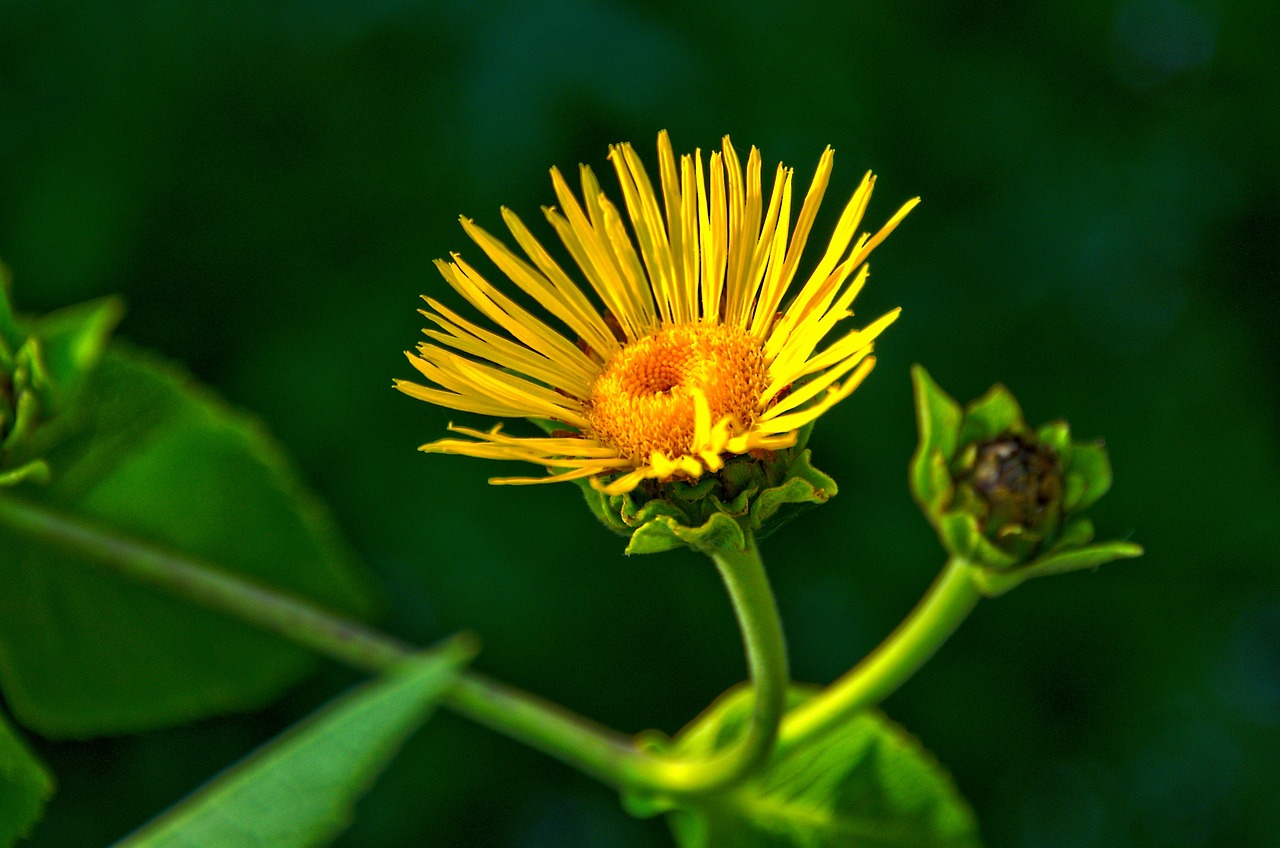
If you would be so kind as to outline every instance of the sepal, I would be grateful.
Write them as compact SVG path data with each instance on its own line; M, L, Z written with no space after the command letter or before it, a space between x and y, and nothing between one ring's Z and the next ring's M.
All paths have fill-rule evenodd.
M0 456L0 488L27 482L47 482L51 472L43 457L65 437L74 419L75 398L98 362L123 311L119 299L104 298L31 319L19 318L11 307L7 272L0 266Z
M627 554L657 553L685 545L708 555L718 550L739 553L746 548L748 534L761 539L800 513L833 497L839 490L834 480L814 467L806 445L810 427L799 432L796 445L764 456L741 455L730 458L718 472L705 474L695 480L645 481L633 491L617 495L606 495L587 480L577 481L593 514L608 528L628 538Z

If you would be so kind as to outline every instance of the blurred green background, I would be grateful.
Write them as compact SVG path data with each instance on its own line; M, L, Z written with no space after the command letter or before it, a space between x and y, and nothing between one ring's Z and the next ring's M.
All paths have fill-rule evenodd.
M670 129L677 151L716 147L722 134L795 167L805 185L825 144L838 151L832 194L816 231L823 234L867 167L881 176L868 220L875 225L916 193L925 201L876 255L860 318L902 305L905 315L881 341L877 372L816 429L815 462L841 482L841 495L763 545L779 596L798 679L827 682L861 656L909 610L940 564L940 552L907 493L904 474L914 438L908 367L920 361L961 400L1003 380L1035 422L1067 416L1079 437L1106 436L1118 482L1093 513L1103 538L1130 536L1148 548L1145 559L1026 586L981 608L929 666L885 705L952 769L992 846L1280 846L1280 462L1277 457L1280 251L1280 5L1242 0L1126 0L1048 4L921 0L890 4L546 2L77 3L0 1L0 254L15 272L17 305L31 313L118 291L130 305L121 335L166 352L263 420L282 439L387 590L387 629L425 643L464 627L484 637L479 668L625 730L675 730L744 673L738 637L714 571L692 554L625 559L621 541L593 523L571 485L536 490L486 486L497 464L414 452L460 416L392 392L391 378L412 376L401 352L419 339L418 294L446 290L429 261L454 250L479 258L455 222L461 212L496 231L503 203L539 226L538 206L554 202L546 168L588 162L606 174L606 144L631 139L650 164L657 130ZM430 722L362 804L343 846L658 846L670 843L662 822L629 820L609 792L558 763L447 714ZM94 846L118 838L357 677L331 666L268 711L135 738L36 745L61 784L32 846Z

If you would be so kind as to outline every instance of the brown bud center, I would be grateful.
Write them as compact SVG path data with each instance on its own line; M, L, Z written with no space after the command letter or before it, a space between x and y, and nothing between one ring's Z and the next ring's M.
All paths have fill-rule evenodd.
M1061 468L1056 452L1047 446L1013 435L979 444L969 482L990 508L988 527L998 533L1023 528L1038 527L1045 519L1054 520L1060 500L1063 483Z

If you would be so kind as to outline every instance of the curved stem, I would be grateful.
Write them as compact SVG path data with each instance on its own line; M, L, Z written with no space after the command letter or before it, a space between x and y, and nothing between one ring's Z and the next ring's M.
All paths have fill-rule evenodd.
M856 666L831 685L790 712L784 720L780 735L780 745L788 746L819 735L841 721L882 701L919 669L949 637L974 607L980 597L964 560L952 558L914 609L883 642Z
M647 784L672 792L689 794L710 791L732 783L746 774L769 754L776 740L782 716L785 711L789 677L785 643L775 600L754 540L749 535L747 549L741 553L715 552L711 554L729 593L741 630L754 692L753 710L747 733L734 746L712 758L693 760L656 757L638 758L628 765L628 782Z
M710 790L738 778L766 755L777 735L788 683L785 650L776 606L753 541L743 554L713 556L728 588L742 630L757 696L750 731L738 746L711 760L682 760L638 750L634 740L547 701L474 672L464 671L444 702L449 707L498 732L525 743L611 785L686 793ZM308 602L207 563L177 555L57 513L43 506L0 495L0 523L29 537L72 551L122 576L251 623L350 666L372 672L383 672L417 651L412 646Z

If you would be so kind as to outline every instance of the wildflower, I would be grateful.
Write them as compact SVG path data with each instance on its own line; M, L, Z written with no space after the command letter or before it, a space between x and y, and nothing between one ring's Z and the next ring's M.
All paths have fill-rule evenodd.
M761 155L752 147L744 169L727 136L704 168L701 151L676 159L666 132L658 135L659 187L656 191L631 144L613 146L609 156L620 182L626 216L607 198L590 168L581 166L581 203L557 169L550 172L560 206L543 212L598 300L596 304L509 209L502 216L523 257L465 217L461 226L507 279L554 317L563 330L526 309L457 254L436 263L448 283L504 333L474 323L430 296L422 313L434 326L409 360L430 384L395 381L401 392L435 404L478 414L550 421L546 435L527 437L450 425L466 439L445 439L422 446L423 451L532 462L553 471L547 476L491 479L492 483L522 484L585 479L605 497L630 493L643 481L688 482L721 470L736 455L763 457L796 445L798 431L853 391L873 367L872 342L898 315L897 309L817 350L844 317L867 278L866 258L917 202L907 202L877 233L855 236L875 182L868 172L840 216L834 234L812 271L787 300L832 169L833 153L827 148L792 227L792 171L779 164L767 202L763 193Z

